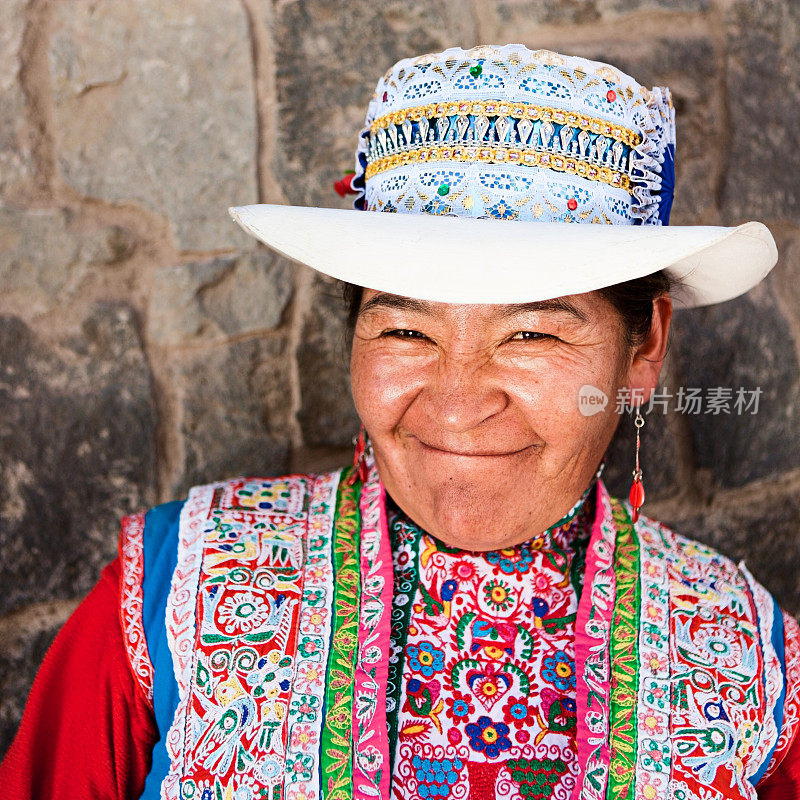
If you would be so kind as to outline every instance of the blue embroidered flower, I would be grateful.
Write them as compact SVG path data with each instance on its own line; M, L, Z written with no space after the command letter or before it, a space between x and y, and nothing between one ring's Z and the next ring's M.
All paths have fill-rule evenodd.
M487 716L480 716L477 723L472 723L466 726L465 730L470 739L470 745L473 750L483 753L489 759L497 758L501 751L509 750L511 745L509 737L509 727L504 723L495 723Z
M470 709L470 705L465 700L461 699L456 699L453 703L452 708L452 712L455 717L463 717L468 715Z
M431 642L423 641L417 646L409 645L407 649L410 668L414 671L420 672L426 677L430 677L436 673L442 671L444 667L444 655L443 651L435 649Z
M574 661L563 650L559 650L555 654L544 659L544 669L541 676L547 681L551 683L559 690L565 691L576 686L575 666Z
M525 574L530 569L534 559L534 554L530 547L526 545L487 552L485 557L489 563L498 567L503 572L510 575L516 572Z

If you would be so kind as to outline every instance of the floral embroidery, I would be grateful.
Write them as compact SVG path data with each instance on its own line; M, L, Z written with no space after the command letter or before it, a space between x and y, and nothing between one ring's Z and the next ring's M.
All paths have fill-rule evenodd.
M545 658L544 663L545 668L542 672L542 677L562 691L570 689L574 689L576 685L574 660L563 650L558 650L553 657Z
M503 573L511 575L518 573L527 573L533 564L534 558L532 548L528 545L522 545L516 548L509 548L498 551L488 552L486 558L489 563L497 566Z
M504 723L493 722L489 716L480 716L477 721L466 726L465 730L470 739L469 745L475 750L484 753L488 758L493 759L498 757L501 751L509 750L511 746L508 736L510 728Z
M499 580L493 580L484 585L484 596L488 605L498 611L506 611L513 604L514 595L513 591L506 582Z
M409 645L407 648L407 654L409 657L409 664L412 670L420 672L426 677L430 677L444 668L444 655L442 651L434 648L433 644L424 640L417 646Z
M247 634L259 629L270 617L271 608L263 597L257 597L253 592L246 591L242 592L236 592L225 598L219 607L218 618L227 635ZM279 608L280 602L276 601L275 605Z

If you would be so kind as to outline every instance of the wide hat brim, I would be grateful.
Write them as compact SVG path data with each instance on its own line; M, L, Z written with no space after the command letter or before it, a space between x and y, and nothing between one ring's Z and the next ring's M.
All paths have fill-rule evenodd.
M507 221L421 214L383 213L338 209L260 204L230 208L230 215L249 233L281 254L339 280L398 295L448 303L511 303L535 301L591 291L664 270L681 282L672 295L678 306L691 307L721 302L740 296L761 281L777 262L777 247L767 226L753 221L734 227L696 226L637 226Z

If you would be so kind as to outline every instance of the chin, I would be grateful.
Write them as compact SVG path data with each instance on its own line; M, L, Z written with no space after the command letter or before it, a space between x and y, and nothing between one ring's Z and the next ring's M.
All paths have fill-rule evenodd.
M528 526L519 523L530 518L524 510L517 507L513 496L491 493L479 486L448 483L438 491L430 504L430 518L422 527L429 533L449 546L465 550L484 551L500 549L517 544L536 534L527 535ZM516 510L516 514L498 513L499 509Z

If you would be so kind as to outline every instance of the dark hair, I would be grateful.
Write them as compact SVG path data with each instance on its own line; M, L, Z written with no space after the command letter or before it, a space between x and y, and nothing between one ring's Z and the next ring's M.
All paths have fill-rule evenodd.
M617 311L622 319L625 330L626 342L631 348L641 344L648 335L652 321L653 300L663 294L668 294L680 283L662 270L655 273L600 289L597 292L608 301ZM347 322L348 335L351 336L355 327L361 303L363 288L354 284L344 283L342 287L343 298L348 311Z

